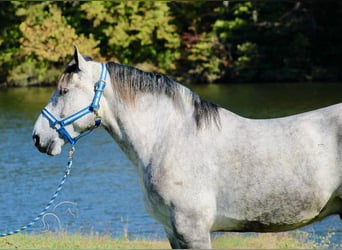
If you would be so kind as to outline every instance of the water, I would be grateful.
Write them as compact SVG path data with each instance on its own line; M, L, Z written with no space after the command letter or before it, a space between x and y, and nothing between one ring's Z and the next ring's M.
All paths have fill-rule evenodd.
M115 237L122 237L126 235L132 239L138 237L158 239L167 239L161 226L147 215L144 208L140 189L134 168L107 133L103 129L98 129L92 134L78 142L71 174L64 186L63 190L48 214L29 231L38 233L47 230L56 231L61 230L72 232L110 234ZM43 106L45 106L52 92L51 88L38 88L26 89L19 89L0 90L0 233L18 228L27 223L41 211L49 200L63 175L67 160L68 145L64 148L64 152L60 156L52 157L39 153L33 145L31 135L34 122ZM279 84L256 85L250 84L228 85L208 85L191 87L203 97L246 117L257 118L265 118L276 117L297 113L337 103L342 101L342 84ZM337 216L332 216L320 222L302 229L314 236L326 236L328 232L336 232L331 239L334 243L341 242L341 222Z
M97 129L94 133L79 141L77 145L71 175L67 180L61 193L55 203L56 207L51 209L53 213L46 215L43 222L39 222L29 231L38 232L49 230L64 230L72 232L78 231L84 233L94 232L111 234L115 237L120 237L127 233L130 238L141 237L165 238L164 233L161 226L147 215L144 208L136 174L134 168L107 133L101 129ZM24 225L36 216L45 206L54 192L63 175L67 160L68 145L61 156L52 157L39 153L33 145L31 137L33 125L42 107L45 106L52 92L52 89L35 88L31 89L13 89L0 91L0 232L2 233L8 230L13 230Z

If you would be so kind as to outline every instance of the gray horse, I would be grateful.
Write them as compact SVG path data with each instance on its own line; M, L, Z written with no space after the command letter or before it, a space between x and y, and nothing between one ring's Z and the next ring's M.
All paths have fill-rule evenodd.
M145 206L150 215L162 224L173 248L197 248L206 249L211 247L210 232L214 231L263 232L276 232L290 230L303 226L332 214L341 214L342 180L341 152L342 132L342 104L279 119L255 120L244 118L204 100L190 90L167 77L111 62L104 65L84 57L75 49L74 60L66 68L50 101L36 122L33 133L35 144L40 151L52 155L59 154L64 143L69 141L72 145L82 133L92 128L95 120L101 118L103 126L119 145L136 167L143 193ZM87 112L79 113L87 107ZM106 85L99 88L99 83Z

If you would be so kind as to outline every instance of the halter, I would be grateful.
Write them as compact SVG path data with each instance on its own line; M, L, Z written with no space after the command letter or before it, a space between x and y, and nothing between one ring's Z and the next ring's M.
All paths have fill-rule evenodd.
M104 89L106 85L107 69L105 65L101 62L101 69L100 78L96 85L95 89L95 93L91 104L77 112L63 119L59 120L46 108L43 109L41 113L49 122L51 127L57 130L60 135L72 145L75 145L78 140L92 132L95 128L99 127L101 123L101 117L98 116L98 110L100 106L100 102ZM91 113L93 113L96 115L95 122L94 126L81 133L79 136L73 138L66 129L65 127L71 124L77 120Z

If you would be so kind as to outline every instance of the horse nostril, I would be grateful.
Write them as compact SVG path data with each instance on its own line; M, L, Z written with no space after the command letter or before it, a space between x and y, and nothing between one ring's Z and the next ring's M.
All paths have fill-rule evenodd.
M32 136L36 147L37 145L38 147L40 140L39 136L35 134L35 135Z

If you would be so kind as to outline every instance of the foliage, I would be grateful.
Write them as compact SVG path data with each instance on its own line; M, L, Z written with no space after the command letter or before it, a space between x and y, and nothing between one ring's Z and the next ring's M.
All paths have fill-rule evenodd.
M219 43L218 39L215 34L211 34L203 33L200 39L193 44L188 52L187 60L193 65L188 72L193 80L196 82L213 82L218 79L220 79L223 75L224 69L223 71L222 66L227 59L225 52L223 48L223 45Z
M0 2L0 62L0 66L2 70L0 72L0 85L6 82L6 79L8 75L8 71L14 67L17 61L15 58L17 54L19 45L18 41L20 37L19 27L19 23L20 23L18 19L15 15L15 7L9 2Z
M337 0L290 1L181 1L177 2L151 1L127 1L123 2L111 1L10 1L0 2L0 86L11 85L54 84L73 52L72 45L77 45L82 53L101 61L110 60L133 65L170 75L180 81L196 83L207 82L258 82L281 81L338 81L342 79L341 63L342 55L342 18L342 2Z
M81 9L85 11L87 18L92 21L94 28L99 28L101 33L100 36L105 37L105 42L101 45L107 47L120 62L126 64L148 63L156 67L163 72L169 69L175 69L174 61L179 57L178 49L180 42L180 37L175 31L175 26L171 23L172 19L166 2L154 1L139 2L135 1L119 2L110 2L92 1L82 5Z
M55 6L47 2L44 2L38 5L32 5L27 8L18 8L16 15L25 17L25 22L22 22L19 26L23 36L20 40L21 45L21 49L24 55L34 55L39 60L49 59L49 61L54 62L64 61L71 55L70 51L64 48L69 44L77 44L84 53L94 56L100 52L96 47L98 43L94 39L91 33L87 39L83 34L77 35L72 27L68 25L62 15L61 11Z
M72 27L68 25L62 15L61 11L56 6L52 5L48 2L44 2L37 4L27 4L17 5L16 15L25 19L19 26L22 36L19 40L20 44L20 54L17 56L22 58L21 62L9 73L8 81L14 84L27 85L31 83L40 83L45 82L50 83L56 80L60 72L56 69L61 67L60 64L65 63L72 54L72 49L64 49L71 46L69 44L77 44L80 50L88 54L95 56L99 54L99 49L96 48L98 42L95 41L91 35L87 39L83 34L77 35Z
M335 66L340 68L341 64L337 58L341 58L341 35L334 36L333 41L336 58L331 58L323 64L317 62L322 60L329 46L317 46L317 42L324 41L331 30L339 31L342 24L335 15L342 12L342 4L334 0L324 5L320 5L320 1L305 2L281 1L271 3L267 1L232 2L227 9L217 8L218 12L227 16L226 20L218 19L213 26L222 44L227 44L232 57L230 70L227 78L237 81L301 81L324 80L336 80L341 79L341 74L336 71ZM333 74L334 78L324 74L325 69ZM336 19L330 18L326 13L331 13ZM318 47L324 50L318 52ZM317 15L323 11L324 15ZM335 11L330 7L335 6Z

